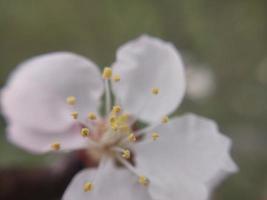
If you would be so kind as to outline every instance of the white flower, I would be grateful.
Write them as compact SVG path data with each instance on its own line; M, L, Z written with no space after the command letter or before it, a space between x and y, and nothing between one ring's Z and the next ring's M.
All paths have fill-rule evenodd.
M55 53L39 56L23 63L18 68L11 76L6 86L2 91L2 110L8 121L8 137L10 141L23 148L35 153L43 153L51 151L82 149L87 149L88 155L100 162L98 169L86 169L76 175L64 194L63 199L68 200L78 199L107 200L133 199L148 200L174 200L178 199L195 200L203 200L207 199L212 188L228 174L235 172L237 168L230 156L231 141L220 133L216 125L213 121L191 114L169 120L168 116L176 109L181 102L185 91L185 76L181 59L174 46L159 39L146 36L142 36L137 39L129 42L119 48L113 68L105 68L102 77L95 64L86 58L70 53ZM103 92L105 90L105 101L106 115L102 118L98 112ZM143 129L135 130L132 126L137 119L150 124ZM115 105L111 108L112 101L110 85L115 96ZM125 167L118 167L117 162L121 163Z

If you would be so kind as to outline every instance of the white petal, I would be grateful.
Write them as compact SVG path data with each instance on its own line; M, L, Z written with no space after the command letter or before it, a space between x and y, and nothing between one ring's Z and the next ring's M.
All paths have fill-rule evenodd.
M149 186L149 190L151 197L152 195L153 200L175 200L179 199L192 200L207 200L209 194L207 189L204 185L197 182L182 174L179 174L179 179L173 180L175 179L167 179L167 178L155 180L152 179ZM167 171L163 172L167 174ZM176 172L177 175L180 172Z
M80 112L81 118L84 118L86 113L90 111L95 112L98 108L100 98L103 92L103 84L101 78L100 73L95 64L83 57L72 53L58 52L38 56L27 61L18 66L17 70L12 74L7 84L2 91L1 96L1 102L3 111L8 120L12 123L18 123L24 126L35 128L48 131L57 131L64 130L71 124L72 120L70 116L70 106L66 105L65 101L68 96L76 96L77 100L77 105L74 109Z
M208 187L211 191L219 185L226 177L230 176L233 172L237 172L239 169L230 157L231 156L226 155L225 162L225 167L221 167L223 168L219 171L217 173L211 180L207 182L207 185Z
M117 168L111 165L107 165L101 170L91 170L87 169L82 171L75 176L68 187L63 197L63 200L89 200L87 199L94 200L151 200L146 188L138 184L138 180L136 176L132 174L127 169ZM93 179L97 179L93 183L95 188L90 192L83 192L83 185L88 181L92 181Z
M8 135L7 136L9 141L14 144L32 153L44 153L54 150L50 147L54 143L60 143L60 151L66 151L80 149L86 147L89 143L88 139L84 138L80 135L80 131L81 127L77 125L74 125L68 129L62 132L58 133L54 133L48 134L41 131L36 130L27 128L20 126L12 124L8 126L7 131Z
M160 134L160 138L156 141L148 144L137 144L135 151L136 151L136 163L137 168L152 177L154 176L163 181L171 182L175 185L179 184L180 181L187 181L182 178L187 178L196 184L209 185L217 180L222 180L222 175L229 174L235 172L237 168L230 157L230 150L231 144L230 139L220 133L216 125L213 121L191 114L171 120L169 124L161 125L153 130ZM192 194L194 191L194 187L192 187ZM220 173L224 170L224 174ZM181 174L183 175L181 179Z
M142 36L134 40L129 42L118 49L115 63L113 64L114 74L120 74L121 78L121 81L113 84L113 90L118 100L126 110L142 120L149 122L153 122L159 120L163 115L167 115L174 111L181 102L185 91L185 81L183 65L179 54L175 48L171 43L165 42L159 39L147 36ZM160 93L157 95L152 95L151 89L156 87L160 89Z

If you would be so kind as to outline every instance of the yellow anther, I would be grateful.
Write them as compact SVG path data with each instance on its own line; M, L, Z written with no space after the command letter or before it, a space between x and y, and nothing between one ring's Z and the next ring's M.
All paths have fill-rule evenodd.
M139 180L138 181L141 185L146 186L148 186L149 182L148 178L144 176L139 176Z
M135 142L136 141L136 137L132 132L128 137L128 141L131 142Z
M93 183L89 182L86 182L83 186L84 193L85 192L89 192L93 190Z
M117 116L115 112L116 110L116 112L121 111L120 108L121 107L115 107L115 105L113 109L114 113L113 111L111 115L109 118L109 124L112 130L116 132L122 133L129 134L130 130L130 128L127 123L128 117L129 116L125 114L119 115Z
M159 137L159 134L157 132L153 132L152 134L152 138L155 142Z
M161 122L165 124L169 122L169 117L167 116L163 116Z
M78 119L78 112L72 112L71 115L73 119Z
M115 124L111 124L111 127L113 131L117 132L118 131L118 127L117 123L113 123Z
M118 129L117 117L114 115L113 115L109 117L109 121L110 127L111 127L113 131L117 131Z
M52 143L51 145L51 149L55 151L56 151L60 150L61 146L60 143L54 142L56 143Z
M160 90L159 88L152 88L152 91L151 89L152 94L157 95L159 94Z
M91 112L89 113L88 114L88 119L91 120L96 120L96 114L92 112Z
M121 80L120 75L117 74L113 76L113 81L115 82L119 82Z
M126 123L128 121L129 117L129 115L127 114L123 114L118 117L118 121L121 123Z
M67 96L66 103L70 105L75 105L76 103L76 97L74 96L69 96L68 98Z
M111 78L112 76L112 69L109 67L105 67L102 74L102 77L107 80Z
M126 149L127 150L123 150L122 155L122 157L126 159L130 159L131 155L130 151Z
M125 124L126 125L122 125L118 127L118 131L121 133L125 134L129 134L130 130L130 127L129 126Z
M114 115L109 118L109 123L112 124L116 123L117 120L116 115L115 117Z
M121 107L117 105L113 106L112 112L115 113L117 113L121 112Z
M80 134L84 137L88 137L90 133L90 130L87 128L82 128Z

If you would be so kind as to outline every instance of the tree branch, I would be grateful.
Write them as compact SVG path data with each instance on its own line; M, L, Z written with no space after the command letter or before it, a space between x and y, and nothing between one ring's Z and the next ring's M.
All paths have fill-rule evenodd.
M55 166L46 168L26 169L13 168L1 169L0 167L0 199L7 200L16 200L20 199L31 200L53 200L60 199L62 195L68 184L74 175L84 167L82 163L76 156L72 156L62 161Z

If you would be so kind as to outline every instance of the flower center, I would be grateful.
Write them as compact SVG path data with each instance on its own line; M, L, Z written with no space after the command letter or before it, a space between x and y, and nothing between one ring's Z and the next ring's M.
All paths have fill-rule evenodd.
M147 127L143 129L135 131L132 127L135 122L134 118L129 113L125 112L120 105L114 105L111 109L112 101L110 87L110 81L113 81L115 85L122 78L117 74L113 76L111 67L104 68L102 76L105 84L105 106L106 114L104 118L97 117L96 113L90 112L88 114L88 123L79 122L79 113L74 110L71 114L72 118L84 127L80 130L81 137L87 138L90 143L87 150L88 155L95 160L100 162L103 157L109 157L119 162L132 172L138 176L137 182L144 186L149 185L149 179L135 169L131 161L133 154L132 147L135 142L143 142L140 136L145 133L152 131L152 129L160 123L164 124L168 122L169 118L165 115L158 123L153 126ZM75 106L78 101L75 96L70 96L66 99L66 103L75 108ZM93 188L93 180L88 180L84 185L84 191L89 193ZM147 142L157 141L160 135L156 132L152 132L150 141L144 141ZM151 89L151 95L157 96L160 92L160 88L155 87ZM60 150L60 143L53 143L50 147L54 150Z
M113 158L117 158L116 157L119 152L123 158L130 159L131 157L131 153L129 149L130 147L129 143L125 138L132 136L131 138L135 137L130 125L129 118L128 114L123 113L119 106L114 106L112 110L108 116L104 119L95 122L95 127L93 127L94 132L90 133L90 128L83 128L81 131L81 135L87 137L96 144L94 145L89 145L88 152L89 155L98 161L104 156L108 156Z

